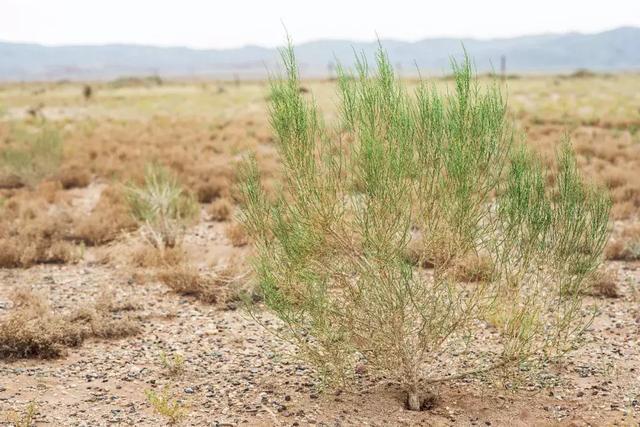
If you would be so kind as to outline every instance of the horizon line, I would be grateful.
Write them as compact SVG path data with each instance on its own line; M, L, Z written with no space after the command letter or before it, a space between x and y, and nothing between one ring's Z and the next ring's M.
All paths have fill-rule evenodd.
M377 41L385 42L398 42L412 44L430 40L453 40L462 41L469 40L485 42L533 37L577 35L597 35L625 29L633 29L640 30L640 26L628 25L622 25L603 30L590 32L586 31L570 30L563 32L551 32L529 33L511 36L487 37L459 36L430 36L412 40L384 37L368 39L330 38L318 38L293 44L294 47L321 42L348 42L362 44L377 43ZM124 46L157 48L158 49L185 49L197 51L227 51L254 48L269 50L277 49L285 45L267 46L256 44L246 44L234 47L196 47L187 45L159 44L153 44L134 42L124 42L120 41L93 43L45 43L41 42L0 39L0 43L5 44L37 46L51 48Z

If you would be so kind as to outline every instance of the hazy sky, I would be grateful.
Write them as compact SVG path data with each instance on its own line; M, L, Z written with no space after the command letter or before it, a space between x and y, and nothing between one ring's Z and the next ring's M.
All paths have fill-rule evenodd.
M283 21L296 43L323 38L342 38L354 40L370 40L376 37L410 40L439 36L491 38L535 33L576 31L591 32L605 30L624 25L640 26L640 0L611 0L603 1L581 0L385 0L311 0L226 0L222 1L204 0L0 0L0 40L34 42L48 44L96 44L120 42L159 45L181 45L203 48L226 48L252 44L271 46L280 45L284 38Z

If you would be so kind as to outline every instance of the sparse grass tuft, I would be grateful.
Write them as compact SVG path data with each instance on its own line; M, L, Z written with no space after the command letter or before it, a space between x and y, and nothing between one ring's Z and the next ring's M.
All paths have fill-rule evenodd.
M132 215L140 223L144 238L154 246L161 249L174 247L179 244L188 222L198 214L198 206L192 195L182 189L177 180L169 171L158 165L148 165L145 172L145 181L143 186L130 186L127 195Z
M160 354L160 360L163 368L170 377L177 377L181 376L184 372L185 368L185 361L184 356L178 353L174 353L170 355L163 351Z
M8 411L7 418L7 422L14 427L32 427L36 424L35 419L38 413L38 404L34 401L30 401L26 406L24 410L20 412L14 410Z
M138 334L141 331L139 323L127 317L123 318L114 318L107 316L105 312L99 310L95 307L89 308L79 308L67 317L67 321L79 327L83 327L87 336L106 339L117 339Z
M164 386L160 394L153 390L147 390L145 393L148 401L151 405L155 412L164 417L171 426L179 423L187 416L188 412L187 410L180 401L172 396L168 386Z

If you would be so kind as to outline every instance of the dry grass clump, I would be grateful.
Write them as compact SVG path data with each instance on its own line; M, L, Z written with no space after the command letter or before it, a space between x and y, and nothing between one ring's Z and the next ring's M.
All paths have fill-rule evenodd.
M197 198L200 203L209 203L221 197L229 197L229 187L230 185L226 178L221 177L213 180L201 183L197 188L196 195L197 193Z
M76 165L70 166L63 166L56 176L57 180L61 183L64 189L81 188L87 187L91 180L91 176L87 170Z
M212 304L219 302L224 302L229 303L238 300L242 294L249 292L240 285L240 281L241 275L238 274L237 266L232 264L220 266L216 268L209 274L203 274L191 265L184 264L182 265L166 268L157 273L156 278L175 292L182 295L188 296L192 296L203 302Z
M23 240L23 237L0 238L0 267L9 268L25 268L35 264L47 263L54 264L63 264L75 261L79 258L80 252L78 248L68 242L54 241L46 239L39 239L30 242Z
M601 268L592 275L591 281L591 288L588 294L594 296L608 298L615 298L620 297L620 294L618 286L618 276L616 271L612 269Z
M453 275L456 280L462 282L487 282L492 281L495 275L494 264L491 258L488 255L474 254L466 257L458 262L453 270Z
M623 220L628 219L634 216L637 212L637 208L633 203L628 201L620 202L614 202L611 215L613 219Z
M605 257L609 260L632 261L640 260L640 224L633 225L624 227L618 237L610 241L605 250Z
M215 155L212 160L209 156L207 163L193 166L191 160L188 164L189 166L180 174L185 176L187 182L191 187L196 189L197 198L200 203L209 203L219 198L226 198L230 197L232 184L235 178L234 170L231 166L232 160L229 155L225 155L214 147L209 148L205 146L204 150L214 151Z
M106 311L100 310L99 306L95 306L90 308L81 308L70 315L67 319L68 322L81 328L85 331L86 337L92 337L108 339L116 339L134 335L140 331L140 327L139 323L128 317L120 318L115 318L108 316Z
M612 215L614 219L626 219L636 217L640 212L640 145L634 144L629 132L622 132L604 127L580 126L573 133L580 169L590 180L601 183L608 187L613 204ZM530 132L536 136L532 140L532 144L547 157L551 158L550 154L555 150L555 141L568 131L566 126L553 125L533 126Z
M14 268L19 267L28 267L34 264L43 263L67 263L77 260L81 254L81 250L66 239L72 222L71 218L66 212L48 204L42 200L34 200L30 201L20 198L11 198L0 210L0 267ZM29 194L24 197L32 196Z
M603 180L606 186L611 190L622 187L627 184L629 180L633 178L629 172L615 168L610 168L603 174Z
M66 348L80 346L85 339L92 337L103 338L119 338L128 336L138 333L140 329L139 325L129 318L115 318L98 305L88 308L83 308L68 315L64 315L53 311L49 304L43 296L28 290L18 290L13 297L14 306L8 316L0 321L0 358L55 358L64 355Z
M487 282L492 281L495 275L494 264L489 256L481 254L470 254L461 259L457 260L451 270L452 278L460 282ZM419 236L414 236L405 247L404 254L404 260L413 266L427 269L431 269L440 264L446 260L446 254L442 253L425 253L424 248L424 240Z
M600 178L610 190L611 197L614 205L613 210L613 216L617 219L628 219L639 213L640 205L640 176L633 166L633 161L630 161L623 165L618 165L611 163L606 163L601 170L592 173Z
M0 358L54 358L63 355L65 347L75 347L81 344L85 337L82 330L51 310L46 300L40 295L26 291L18 291L14 297L14 309L0 324Z
M117 238L121 232L134 230L137 226L136 222L130 214L128 205L124 195L120 188L115 186L109 186L101 194L97 204L88 216L84 217L77 222L73 234L74 238L80 240L86 244L92 246L104 244Z
M185 359L183 355L178 353L168 354L163 351L160 354L160 361L162 366L166 373L170 377L178 377L182 375L185 370Z
M241 247L247 245L249 242L249 237L244 226L241 223L234 222L225 227L225 232L226 236L234 247Z
M179 247L159 249L148 245L144 245L134 250L130 258L131 264L136 267L149 268L164 268L177 266L183 263L186 258L186 254L184 250Z
M233 211L233 204L226 198L219 198L212 203L207 209L207 213L210 220L221 222L229 219Z
M213 279L199 273L195 268L188 266L179 266L165 269L157 273L157 279L162 283L170 288L176 293L187 296L193 296L202 301L208 303L216 303L218 300L218 291L219 283Z
M640 213L640 176L635 176L633 180L611 191L611 196L614 203L614 214L616 219L627 219L636 216Z

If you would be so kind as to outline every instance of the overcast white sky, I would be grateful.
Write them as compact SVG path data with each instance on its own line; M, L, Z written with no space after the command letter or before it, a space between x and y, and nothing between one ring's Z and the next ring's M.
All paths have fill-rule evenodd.
M119 42L158 45L181 45L200 48L227 48L253 44L265 46L281 45L284 38L283 21L296 43L325 38L360 40L374 40L376 32L381 38L412 40L439 36L492 38L536 33L577 31L594 32L625 25L640 26L640 0L422 0L313 0L223 0L0 0L0 40L30 42L56 45L63 44L98 44Z

